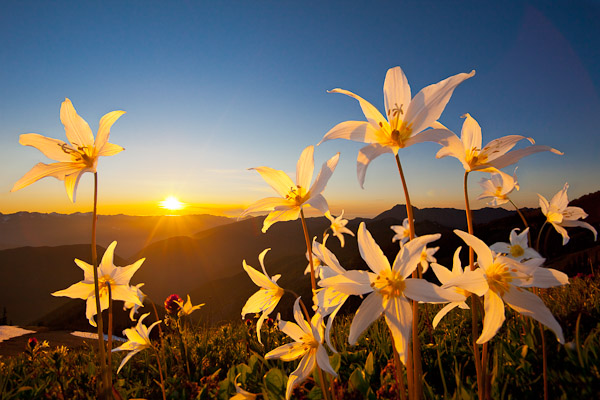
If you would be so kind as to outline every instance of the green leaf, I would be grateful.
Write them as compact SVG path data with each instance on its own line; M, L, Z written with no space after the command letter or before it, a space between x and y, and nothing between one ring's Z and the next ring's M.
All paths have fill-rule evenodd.
M331 356L329 356L330 365L331 365L333 369L336 373L340 371L339 370L341 363L341 355L338 353L336 353Z
M349 383L352 388L359 391L365 396L369 388L369 385L365 378L365 372L360 368L356 368L352 373L349 379Z
M319 386L314 386L308 394L307 396L309 400L319 400L323 399L323 395L321 390Z
M278 368L271 368L266 374L263 378L268 399L270 400L281 399L285 398L285 395L287 379L286 375Z
M369 352L367 359L365 363L365 372L369 377L373 375L374 373L374 360L373 353L371 352Z

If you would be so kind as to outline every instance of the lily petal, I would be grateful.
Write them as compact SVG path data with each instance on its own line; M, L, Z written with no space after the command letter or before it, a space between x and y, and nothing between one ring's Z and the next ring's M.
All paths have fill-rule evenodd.
M379 130L381 126L385 125L389 125L388 122L374 106L369 102L365 100L361 97L349 91L342 89L337 88L328 92L331 93L339 93L347 95L359 101L360 106L365 116L369 122L375 129Z
M487 245L483 241L476 237L465 232L458 230L454 230L454 233L458 235L468 245L473 248L478 257L478 262L481 267L485 269L493 263L493 257L491 251Z
M563 155L564 153L557 150L548 146L542 145L535 145L533 146L529 146L525 148L514 150L506 154L494 159L489 161L489 164L498 169L500 169L513 164L517 162L522 158L529 155L545 151L549 151L555 154L559 155Z
M86 121L78 115L70 100L67 97L63 103L62 103L60 111L60 118L65 128L66 135L71 144L76 148L79 147L94 147L94 139L92 131Z
M389 147L381 145L377 143L373 143L360 149L357 159L357 175L360 186L364 189L364 182L367 168L370 162L379 156L386 153L394 153L394 151Z
M34 133L24 134L20 135L19 142L21 145L34 147L43 153L48 158L61 162L71 162L72 158L65 148L68 144L61 140L50 138Z
M312 179L314 168L314 146L309 146L304 149L299 158L297 163L296 174L296 181L297 185L307 190L309 187ZM289 193L289 187L288 190Z
M411 336L411 329L413 316L412 313L412 305L403 297L394 297L388 304L384 312L386 322L392 334L394 347L398 353L401 361L405 364L408 348L408 342Z
M366 228L366 224L361 221L358 231L358 245L361 256L368 266L378 276L383 269L390 270L391 268L389 261Z
M339 160L340 153L338 152L337 154L330 158L327 162L323 164L319 173L309 192L310 192L311 196L314 196L321 193L325 188L335 169ZM312 172L311 175L312 178ZM309 180L310 183L310 177Z
M423 279L417 279L409 278L404 281L405 283L404 295L409 298L416 301L421 301L429 303L445 303L451 301L464 301L464 296L452 290L444 289Z
M256 170L262 177L280 196L285 198L290 192L291 189L295 189L296 186L285 172L268 167L261 167L249 168L252 170Z
M398 65L397 67L391 68L387 71L384 83L383 92L384 90L384 106L389 121L393 118L389 115L391 109L394 108L400 107L400 109L404 108L404 113L411 101L411 90L406 77L401 68Z
M50 164L38 163L18 181L16 182L11 190L13 192L28 186L42 178L50 176L54 177L60 180L64 180L66 175L72 174L77 172L81 169L76 164L69 162L59 162Z
M476 343L481 344L485 343L493 337L502 325L505 319L505 315L504 304L501 297L490 289L484 296L484 309L485 313L482 332Z
M348 341L352 345L356 344L357 341L361 334L383 313L384 309L381 296L377 293L373 292L366 297L359 307L355 315L351 324Z
M363 121L346 121L338 124L328 131L317 145L329 140L338 139L346 139L359 142L369 143L373 143L377 142L377 134L378 130L373 127L369 122Z
M113 111L106 114L102 117L99 123L99 128L96 135L95 146L97 150L102 150L105 145L108 141L110 133L110 129L115 122L124 114L127 112L119 110L117 111Z

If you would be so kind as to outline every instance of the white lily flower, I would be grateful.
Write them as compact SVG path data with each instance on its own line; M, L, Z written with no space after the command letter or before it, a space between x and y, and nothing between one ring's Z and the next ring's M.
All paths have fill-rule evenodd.
M475 283L480 280L483 271L479 268L473 271L469 269L463 269L461 264L460 257L461 247L458 247L454 254L453 261L453 267L451 271L441 265L433 262L431 266L436 276L442 285L442 287L446 287L446 284L451 283L455 280L463 277L463 275L469 275L463 282L472 282L474 277ZM432 324L434 328L438 325L442 318L450 311L456 307L463 309L469 308L465 301L470 295L472 291L479 296L483 295L487 289L485 286L476 284L475 286L469 285L467 286L463 284L468 290L461 287L451 286L447 288L457 291L456 292L464 298L459 301L452 301L440 310L433 319Z
M429 248L425 247L422 251L419 263L422 269L422 273L424 273L428 270L429 266L430 263L434 263L438 261L437 260L433 255L439 250L439 247Z
M565 183L563 189L556 194L549 203L543 196L538 194L540 207L548 222L552 224L556 230L563 238L563 245L567 244L570 239L565 227L580 227L588 229L594 234L594 240L597 240L597 232L593 226L583 221L579 221L579 219L585 219L588 215L582 208L578 207L568 206L569 201L567 195L568 183Z
M490 248L494 252L503 254L520 262L527 259L538 258L542 258L542 256L535 250L528 245L528 237L529 227L519 234L517 234L518 228L514 228L510 234L510 243L500 242L491 245Z
M484 291L484 308L485 312L482 333L477 340L478 344L486 343L495 335L505 320L504 301L516 311L524 315L531 317L545 325L555 333L559 342L564 344L564 338L562 329L550 311L539 297L524 288L529 287L536 287L545 288L567 284L569 279L565 274L554 269L538 267L544 262L544 258L535 258L524 263L520 263L510 258L496 254L482 241L476 237L460 230L453 231L466 242L477 253L477 262L483 273L480 277L474 276L457 278L443 286L456 286L465 288L465 284L477 288L478 293Z
M59 162L50 164L38 163L18 181L14 185L11 192L21 189L45 177L51 176L65 182L65 187L70 200L75 202L77 185L82 175L86 172L96 173L98 157L114 155L122 151L122 147L108 142L111 126L126 111L112 111L101 118L95 141L92 131L86 121L78 115L68 97L61 105L60 118L65 128L68 143L33 133L21 135L19 141L22 145L35 147L49 158Z
M258 313L263 312L257 323L257 336L258 340L262 345L261 336L261 328L264 321L277 305L284 293L284 289L277 285L277 280L282 276L278 274L269 278L264 265L264 257L271 248L266 248L258 257L264 274L262 274L251 266L247 265L245 260L243 260L243 267L251 279L260 289L249 298L245 304L241 312L242 319L247 313Z
M454 133L442 139L439 143L443 146L436 155L437 158L442 158L448 156L456 157L462 164L466 171L498 172L500 169L518 162L522 158L531 154L543 151L548 151L560 155L565 154L557 150L548 146L538 145L534 145L524 148L510 151L520 140L527 139L531 144L535 143L534 139L519 135L509 135L492 141L482 148L482 139L481 128L475 119L467 113L462 117L466 119L463 124L460 139Z
M322 316L317 313L312 318L310 323L305 320L299 305L300 298L297 298L294 304L294 317L296 323L283 321L279 320L279 329L292 338L295 342L283 345L271 351L265 355L265 359L280 359L283 361L292 361L302 357L297 369L289 375L286 391L286 399L290 399L293 389L308 377L316 366L333 376L337 375L330 364L328 354L323 345L324 329L322 321Z
M243 389L239 383L238 384L237 380L241 374L238 374L235 379L234 382L236 393L235 395L230 398L230 400L254 400L257 398L257 394L254 394L247 391Z
M402 225L394 225L389 227L396 233L392 239L392 242L400 241L401 245L405 244L410 238L410 233L409 222L408 218L405 218Z
M423 236L409 242L401 248L392 266L366 228L364 222L359 225L358 236L358 241L360 253L372 272L353 270L321 281L319 285L323 287L331 287L341 293L349 295L368 295L359 308L351 324L349 336L349 344L354 345L362 333L377 319L383 314L393 336L395 349L405 364L412 324L412 307L409 299L426 302L441 303L452 301L462 301L463 297L450 290L443 289L423 279L408 278L417 267L423 249L427 243L439 239L440 234Z
M181 304L181 307L178 313L178 317L184 316L188 316L194 311L199 309L205 305L205 303L199 304L193 307L190 297L189 293L187 296L187 301L183 304Z
M133 328L124 329L123 333L128 339L128 341L122 345L112 350L112 352L121 351L131 351L123 359L117 371L117 375L127 362L130 359L136 354L144 349L152 347L152 344L149 337L151 330L162 321L157 321L148 327L147 327L141 322L151 313L146 313L139 318L137 325Z
M311 187L310 185L314 168L314 146L308 146L302 153L297 163L296 178L296 185L285 172L267 167L250 168L258 171L263 178L281 197L270 197L262 199L249 206L240 216L241 217L253 212L270 211L263 224L262 233L266 232L270 226L279 221L287 221L294 220L299 217L302 206L311 206L326 214L329 208L326 199L321 194L334 171L339 159L339 152L322 165L321 170Z
M352 92L342 89L334 89L329 92L345 94L357 100L368 122L362 121L348 121L340 123L327 132L319 144L328 140L342 138L360 142L369 143L359 151L357 162L357 171L359 183L363 187L367 167L371 161L380 155L386 153L398 154L398 150L420 142L431 141L438 142L441 138L445 137L450 133L445 128L426 130L431 127L437 128L441 126L437 122L456 87L461 83L475 74L474 70L469 73L461 73L424 88L411 99L411 90L406 77L400 66L388 69L384 83L384 100L387 119L370 103Z
M144 306L138 294L138 288L129 286L129 282L134 273L140 268L145 259L145 257L128 266L124 267L117 267L113 264L114 252L117 242L113 241L106 250L98 267L98 280L101 310L108 309L109 304L108 291L108 285L110 284L112 299L135 304L139 306ZM72 285L66 289L57 291L51 294L58 297L62 296L77 299L82 299L87 300L86 307L86 316L92 326L97 326L93 317L97 314L94 285L94 277L93 266L75 258L75 262L84 272L84 280Z
M343 234L348 234L354 237L354 233L346 227L348 220L343 218L344 210L342 210L341 215L335 218L329 213L331 212L326 212L325 215L330 222L331 223L330 228L334 236L338 237L341 247L343 248L345 244L345 240Z
M491 174L490 178L482 178L479 183L483 189L483 193L476 199L480 200L488 198L492 198L492 200L486 204L490 206L495 207L509 202L508 196L514 189L519 190L519 187L516 176L516 168L515 172L511 178L511 176L501 171L496 172Z

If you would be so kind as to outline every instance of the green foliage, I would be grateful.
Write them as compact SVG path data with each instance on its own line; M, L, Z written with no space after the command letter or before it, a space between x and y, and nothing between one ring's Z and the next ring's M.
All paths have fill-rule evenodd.
M236 384L259 398L273 400L285 398L287 377L297 366L297 362L284 363L278 360L265 360L263 354L289 341L273 324L265 324L262 334L264 346L257 343L255 325L248 326L240 322L213 328L193 327L182 331L166 328L161 339L155 341L164 368L167 399L228 399L236 393ZM559 345L552 331L544 330L548 351L549 385L554 399L594 398L600 385L600 279L591 277L572 278L570 286L545 290L541 296L564 328L567 345ZM0 359L0 399L35 399L39 398L94 399L96 394L98 366L94 347L80 349L44 348L34 353L25 351L20 356ZM379 319L361 337L356 346L349 346L346 340L352 316L339 316L335 322L332 341L339 353L331 352L330 363L339 376L332 382L337 399L393 399L397 397L397 383L391 343L385 322ZM425 398L466 399L477 398L476 382L470 342L470 311L457 309L446 316L434 331L424 316L434 316L441 306L428 305L427 312L422 313L421 335ZM496 399L542 398L542 362L540 329L537 322L506 309L506 322L489 344L492 397ZM122 398L162 399L156 358L151 350L145 350L132 358L114 378L115 388ZM315 374L294 390L292 397L299 399L320 399L322 394ZM113 352L113 373L117 368L124 354Z

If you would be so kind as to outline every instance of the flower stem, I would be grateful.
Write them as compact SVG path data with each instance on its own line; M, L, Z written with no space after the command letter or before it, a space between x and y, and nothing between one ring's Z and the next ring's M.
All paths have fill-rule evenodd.
M307 227L303 210L301 206L300 210L301 220L305 239L309 260L311 276L311 285L313 293L316 289L316 280L315 276L313 258L311 245Z
M509 201L515 208L522 221L524 224L525 228L529 228L527 221L522 213L515 203L510 199L509 200ZM528 236L528 242L531 246L531 233L529 229L527 236Z
M100 367L102 380L102 385L100 397L106 399L110 399L110 394L111 390L109 386L106 359L106 352L103 334L103 321L100 300L97 253L96 246L97 207L98 177L96 171L94 174L94 197L92 219L92 242L91 246L94 281L94 289L96 308L96 314L98 338L98 347L100 363Z
M413 353L412 362L408 361L407 370L410 365L413 370L414 387L413 398L416 399L421 399L423 391L422 386L422 374L421 355L418 329L419 317L418 302L413 300L412 303L413 318L412 325L412 341ZM405 178L403 172L398 154L396 153L395 158L402 184L406 203L407 216L409 223L409 228L410 240L415 239L415 234L413 210ZM412 278L418 278L418 272L416 269L412 274Z
M162 369L158 351L155 347L153 347L155 354L158 366L159 373L160 379L160 385L161 387L163 400L166 400L166 396L165 387Z
M476 343L477 339L478 315L477 310L479 302L477 296L471 293L472 330L473 351L477 377L478 395L480 400L484 399L485 382L484 373L482 370L482 361L479 354L479 345ZM464 192L465 202L468 233L473 235L473 226L472 215L470 207L468 192L468 177L469 171L466 171L464 177ZM469 263L471 272L475 269L474 260L474 253L473 248L469 246Z
M113 306L112 289L110 283L106 282L108 290L109 305L108 308L108 326L107 330L108 335L107 346L107 375L109 386L112 393L112 343L113 321Z
M546 220L540 229L538 233L537 239L536 242L536 248L535 246L536 251L540 252L540 243L542 232L544 228L547 224L547 220Z

